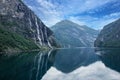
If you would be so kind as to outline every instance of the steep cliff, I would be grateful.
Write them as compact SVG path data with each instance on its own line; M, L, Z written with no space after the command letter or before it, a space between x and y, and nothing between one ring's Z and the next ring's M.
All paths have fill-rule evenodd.
M56 44L53 36L53 32L43 24L43 22L34 14L35 13L31 11L22 1L23 0L0 0L0 24L3 26L0 26L1 27L10 31L11 32L17 33L18 34L22 36L26 39L30 39L34 41L36 45L37 44L39 47L46 46L50 46L48 47L56 46Z
M96 40L94 45L97 47L120 47L120 19L117 20L105 26L104 27L102 31L100 33L97 39Z

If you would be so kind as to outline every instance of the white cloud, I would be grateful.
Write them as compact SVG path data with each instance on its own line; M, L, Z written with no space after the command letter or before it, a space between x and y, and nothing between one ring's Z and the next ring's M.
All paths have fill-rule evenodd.
M61 5L61 12L62 10L64 15L69 15L73 14L82 13L86 11L88 11L94 9L95 9L104 5L110 2L115 1L113 0L96 0L98 1L94 0L71 0L66 3L68 4L65 4ZM64 1L63 0L63 2L64 2ZM64 7L63 8L63 6L64 6Z
M107 18L116 17L118 17L119 19L120 13L120 12L114 12L116 13L112 13L103 17Z
M80 25L86 25L92 28L97 29L101 29L106 25L118 19L120 15L120 12L116 12L118 13L112 13L108 15L106 15L102 17L98 18L89 16L75 16L75 17L73 16L72 15L69 19L74 22L75 22Z
M96 28L101 28L108 23L109 23L117 19L118 17L119 19L120 13L113 13L109 15L106 15L100 18L93 17L89 16L83 16L77 15L79 16L75 16L73 15L79 14L85 12L91 13L95 13L96 12L92 10L94 10L98 11L102 10L102 6L111 2L117 1L115 0L36 0L34 1L38 4L37 5L31 6L28 4L30 8L34 11L35 11L35 12L45 24L49 27L62 20L67 19L71 20L72 21L81 25L85 25L85 24L93 28L98 29ZM119 5L117 4L113 6ZM25 0L27 1L29 0ZM31 0L33 1L35 0ZM98 9L99 8L101 9Z
M97 8L102 6L103 5L104 5L112 1L113 0L96 0L98 1L94 0L84 0L84 2L80 4L78 2L78 6L79 6L81 7L77 9L81 11L78 12L90 11L89 10Z
M72 17L72 16L68 19L71 21L80 25L86 25L86 22L84 22L81 20L79 20L79 17Z
M119 80L120 78L120 73L117 72L106 67L105 66L101 61L97 61L99 62L96 62L90 65L85 67L81 67L70 73L66 74L59 71L53 67L51 68L50 69L43 77L42 80Z
M55 5L50 2L46 0L37 0L37 3L40 5L36 7L38 14L37 12L37 14L48 27L49 27L54 24L58 22L63 19L61 15L61 12L56 10L57 6L58 5ZM36 10L35 9L35 11L36 11ZM38 11L39 11L40 12L38 12Z
M91 25L92 28L92 24L94 28L95 27L97 29L101 29L106 25L110 23L115 21L120 18L119 15L120 17L120 12L116 12L118 13L112 13L108 15L103 16L103 17L96 19L98 20L94 20L90 23L87 25Z
M56 6L55 5L51 3L46 0L36 0L40 5L41 7L48 10L53 8L53 10Z

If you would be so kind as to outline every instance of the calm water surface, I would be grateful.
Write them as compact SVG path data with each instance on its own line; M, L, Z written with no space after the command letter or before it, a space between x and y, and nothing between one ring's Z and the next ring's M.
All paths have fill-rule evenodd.
M61 49L53 50L46 52L36 52L22 53L11 55L0 55L0 80L120 80L120 49L104 48L103 49L87 48L76 48L72 49Z

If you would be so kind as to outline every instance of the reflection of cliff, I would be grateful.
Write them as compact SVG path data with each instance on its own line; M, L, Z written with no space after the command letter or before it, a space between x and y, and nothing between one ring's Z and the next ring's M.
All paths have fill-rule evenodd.
M96 54L94 54L94 49L90 48L82 48L80 49L63 49L58 51L56 55L55 60L54 66L59 70L65 73L67 73L71 72L76 69L82 66L87 66L92 63L93 63L98 60L99 60Z
M53 64L54 63L54 59L56 52L57 51L50 51L46 53L41 53L41 52L36 56L35 57L34 61L34 65L31 72L31 79L29 80L36 80L34 79L39 80L42 78L42 77Z
M0 58L0 80L40 80L42 77L46 72L53 64L54 63L54 59L56 51L52 51L48 52L41 52L27 53L21 54L14 56L10 57L2 56Z
M119 72L120 72L120 49L108 49L100 51L100 55L101 53L100 57L103 63L108 67Z

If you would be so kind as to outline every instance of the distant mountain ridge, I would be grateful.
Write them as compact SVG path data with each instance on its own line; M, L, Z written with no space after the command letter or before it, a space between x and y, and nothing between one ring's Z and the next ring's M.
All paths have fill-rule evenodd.
M51 47L56 46L56 43L53 36L53 32L48 28L44 24L34 13L34 12L29 9L22 1L23 0L0 0L0 28L1 28L5 31L7 30L8 32L12 32L12 34L15 34L19 36L19 35L23 38L27 40L30 40L34 42L34 45L38 45L36 46L41 47L46 46ZM17 43L18 45L14 47L20 50L22 45L26 51L25 47L27 48L29 47L20 42L18 40ZM11 48L10 44L9 47L6 42L6 44L4 43L5 44L1 43L5 41L0 42L1 47L2 46L6 46L5 50L6 49ZM5 35L1 33L1 36L0 37L3 38L2 35ZM12 39L14 38L12 37L11 37ZM7 35L9 35L8 33ZM8 39L7 37L6 39ZM13 47L11 47L13 48L15 48ZM9 43L9 40L8 41Z
M95 47L120 47L120 19L117 20L105 26L104 27L98 36L95 42Z
M63 20L63 21L57 23L53 26L51 28L52 31L54 32L55 36L56 39L59 44L61 44L62 47L92 47L94 45L94 41L96 38L98 33L99 32L95 30L88 27L84 25L85 26L81 26L71 21L67 20Z

